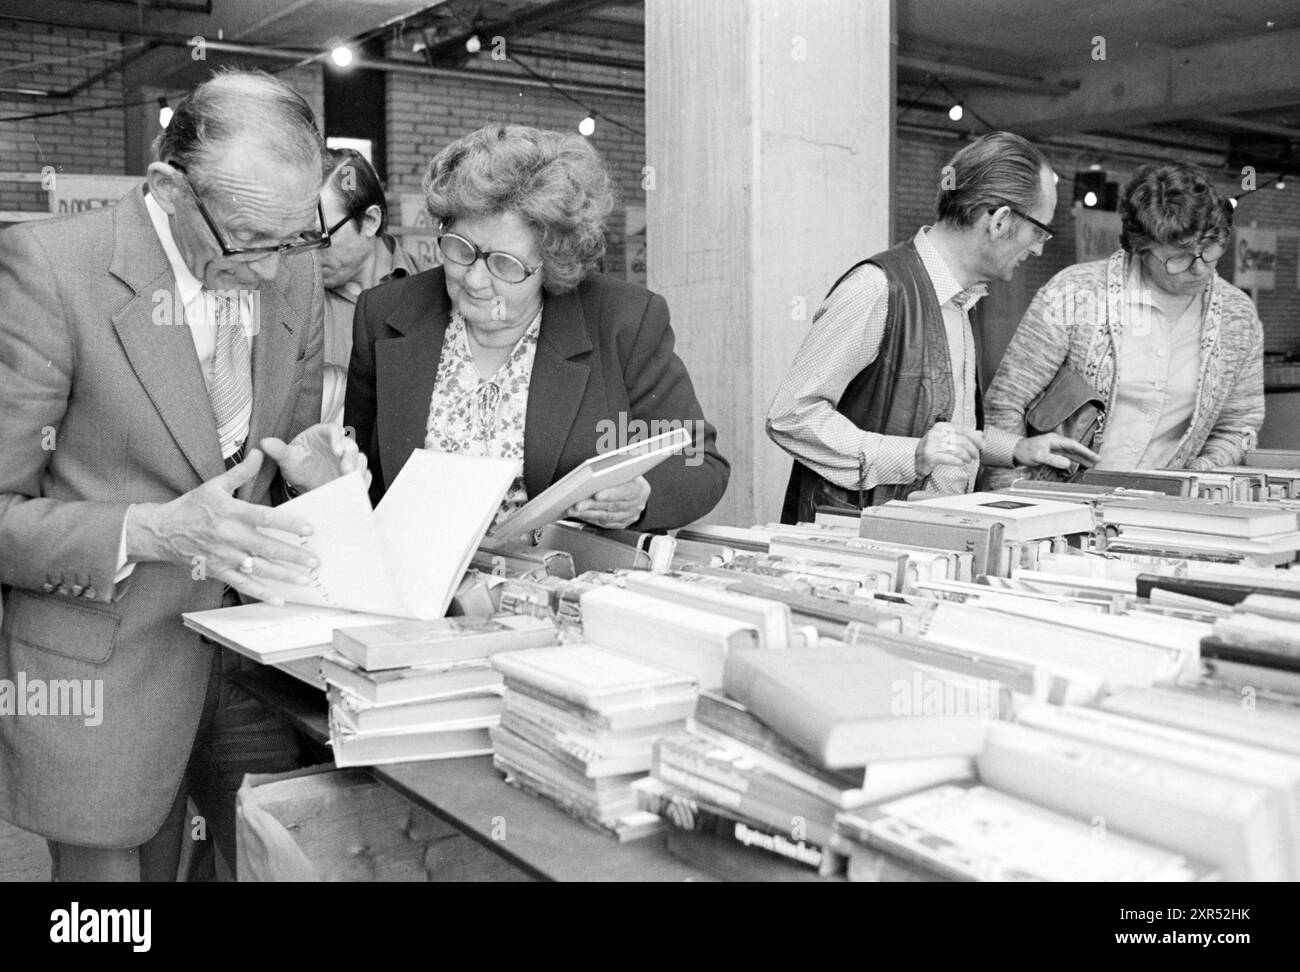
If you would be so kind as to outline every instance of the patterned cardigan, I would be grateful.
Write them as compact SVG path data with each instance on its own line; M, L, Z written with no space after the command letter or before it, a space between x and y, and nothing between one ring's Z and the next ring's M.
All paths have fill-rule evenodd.
M986 423L1022 436L1026 433L1025 416L1027 405L1044 389L1064 363L1083 375L1107 403L1107 415L1116 405L1116 360L1121 350L1127 307L1123 292L1132 258L1121 249L1103 260L1070 266L1053 277L1036 295L1011 340L983 403ZM1169 463L1169 467L1202 470L1241 463L1244 451L1254 447L1264 418L1263 367L1263 329L1254 306L1246 294L1215 274L1210 284L1209 305L1202 327L1200 375L1192 419ZM1044 466L1028 473L1036 478L1056 472ZM1092 448L1098 450L1105 434L1104 421ZM1024 476L1023 467L1014 475L1003 472L1002 480Z

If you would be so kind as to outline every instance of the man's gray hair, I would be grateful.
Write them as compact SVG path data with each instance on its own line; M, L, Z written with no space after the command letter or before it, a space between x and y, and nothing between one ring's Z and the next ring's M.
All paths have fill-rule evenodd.
M983 135L957 153L946 166L937 202L937 213L940 220L959 227L973 226L983 214L1002 205L1028 211L1037 205L1041 196L1041 172L1051 166L1042 152L1022 137L1009 132L997 131Z
M262 71L223 70L198 86L176 106L170 123L152 144L156 161L181 164L199 188L203 183L203 164L219 146L238 141L257 141L286 164L320 170L323 145L312 108L294 88Z

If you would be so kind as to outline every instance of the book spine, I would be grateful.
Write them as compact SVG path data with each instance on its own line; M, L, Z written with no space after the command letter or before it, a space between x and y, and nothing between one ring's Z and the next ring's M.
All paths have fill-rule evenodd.
M818 699L800 696L755 666L755 655L737 654L728 658L724 673L724 693L744 706L772 729L810 757L820 766L826 767L828 742L833 725L818 714L823 712Z
M797 802L782 799L763 788L729 780L728 774L734 776L736 771L676 757L657 746L652 772L656 779L719 806L740 813L789 835L821 843L828 841L836 808L823 804L821 809L807 807L806 796L801 807ZM737 785L747 787L743 792Z
M642 789L637 790L638 807L661 817L680 829L733 841L747 848L755 848L820 872L827 863L828 853L824 845L790 838L787 833L739 813L729 812L678 790L665 787L662 792L652 792Z

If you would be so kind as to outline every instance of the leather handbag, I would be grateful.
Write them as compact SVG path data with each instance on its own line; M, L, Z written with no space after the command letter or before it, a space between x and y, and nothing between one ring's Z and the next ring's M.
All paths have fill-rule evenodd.
M1093 448L1095 437L1103 425L1106 403L1086 379L1066 365L1062 365L1050 383L1028 406L1025 413L1027 433L1030 437L1054 431L1075 440L1088 448ZM1034 478L1047 478L1071 481L1079 477L1084 470L1079 463L1072 462L1067 470L1058 470L1051 467L1039 467Z
M1106 404L1097 391L1077 372L1064 364L1045 389L1029 403L1025 413L1027 434L1033 436L1054 431L1073 439L1090 448L1095 437L1102 424Z

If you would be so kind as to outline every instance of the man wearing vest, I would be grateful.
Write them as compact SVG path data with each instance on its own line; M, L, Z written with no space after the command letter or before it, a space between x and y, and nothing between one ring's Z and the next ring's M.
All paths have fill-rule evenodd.
M1046 464L1065 469L1071 461L1092 465L1098 457L1072 439L1055 434L1021 438L993 428L983 431L974 338L968 313L994 278L1009 280L1029 254L1041 255L1057 200L1053 170L1039 150L1015 134L995 132L983 136L957 153L941 173L937 224L921 228L912 239L856 264L837 281L823 303L768 412L767 432L795 461L782 514L782 522L812 521L817 506L874 506L916 492L961 493L972 489L980 465Z

